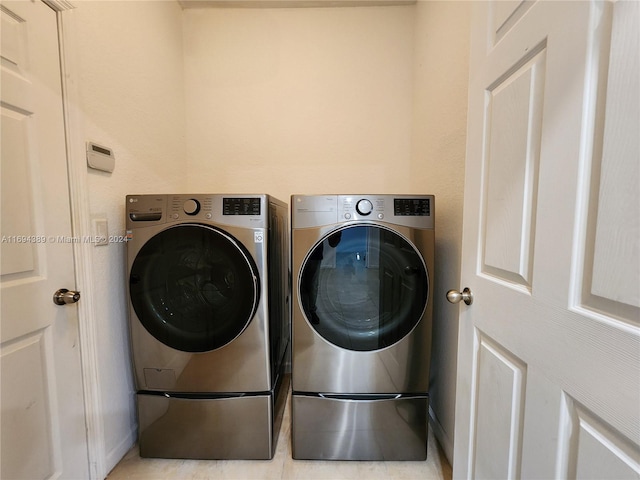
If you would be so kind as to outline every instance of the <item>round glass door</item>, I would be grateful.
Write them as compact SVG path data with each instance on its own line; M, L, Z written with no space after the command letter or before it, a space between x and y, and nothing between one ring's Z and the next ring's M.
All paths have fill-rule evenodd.
M313 247L303 262L300 276L299 293L304 314L315 331L330 343L346 349L357 351L371 351L391 346L406 336L419 322L426 307L428 295L428 276L423 259L414 246L403 237L389 229L373 225L348 227L331 233Z
M154 337L163 343L178 350L192 352L210 351L225 345L240 335L250 322L257 307L259 296L258 274L254 263L241 245L230 236L214 228L201 225L186 224L167 229L152 237L141 249L132 265L129 282L131 302L139 320Z

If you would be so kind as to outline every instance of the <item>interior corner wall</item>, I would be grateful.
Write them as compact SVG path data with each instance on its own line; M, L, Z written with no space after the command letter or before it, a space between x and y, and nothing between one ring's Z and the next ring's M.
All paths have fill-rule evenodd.
M288 202L291 194L388 192L407 192L410 182L414 5L394 7L296 8L257 8L187 9L184 13L184 42L187 121L188 188L194 191L232 193L268 193Z
M436 194L436 243L435 284L432 290L434 301L434 320L430 394L431 411L435 433L451 464L453 459L453 444L456 392L456 379L459 306L447 303L446 290L459 288L462 238L462 216L466 143L470 2L448 1L419 1L416 6L414 77L414 114L412 128L411 186L413 190Z
M87 169L87 178L91 217L108 219L109 235L119 236L125 234L124 213L125 194L137 193L182 192L186 187L184 121L185 117L182 45L182 11L176 2L121 1L77 2L72 13L76 40L73 48L77 55L78 73L77 83L83 133L87 140L111 148L115 155L115 170L110 173ZM136 439L136 417L128 332L125 269L126 244L116 240L108 245L94 247L91 262L93 269L95 318L80 320L94 323L99 341L96 353L100 368L98 380L104 419L105 468L109 471L128 450Z

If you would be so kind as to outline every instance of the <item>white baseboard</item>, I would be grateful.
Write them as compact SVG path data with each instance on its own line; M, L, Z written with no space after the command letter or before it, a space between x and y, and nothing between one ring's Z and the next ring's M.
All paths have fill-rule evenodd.
M137 425L132 425L128 433L119 444L105 455L105 470L100 478L106 478L111 471L133 447L137 439Z

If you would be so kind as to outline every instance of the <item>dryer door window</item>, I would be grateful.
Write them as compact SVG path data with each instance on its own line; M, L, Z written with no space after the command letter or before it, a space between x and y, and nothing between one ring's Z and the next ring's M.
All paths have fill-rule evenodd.
M130 294L133 307L139 320L154 337L163 343L178 350L192 352L210 351L224 346L241 334L250 322L256 310L259 298L259 283L257 269L247 252L234 238L219 230L203 225L186 224L167 229L152 237L141 249L133 263L130 275Z
M330 234L312 248L303 263L299 280L299 294L303 310L307 320L319 335L331 343L346 349L358 351L371 351L391 346L406 336L419 322L426 308L428 295L428 275L424 261L415 247L399 234L383 227L367 225L347 227Z

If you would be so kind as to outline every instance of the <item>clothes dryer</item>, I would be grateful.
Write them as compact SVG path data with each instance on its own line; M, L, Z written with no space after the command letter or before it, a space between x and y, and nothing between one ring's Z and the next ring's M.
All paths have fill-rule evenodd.
M140 455L144 457L217 459L267 459L273 456L288 388L288 377L284 372L289 339L289 255L288 210L286 204L268 195L130 195L126 197L127 256L130 332L138 411Z
M432 307L430 287L433 281L434 246L434 197L430 195L295 195L291 197L292 217L293 314L292 323L292 456L298 459L348 460L422 460L426 459L428 410L428 389L431 349Z

